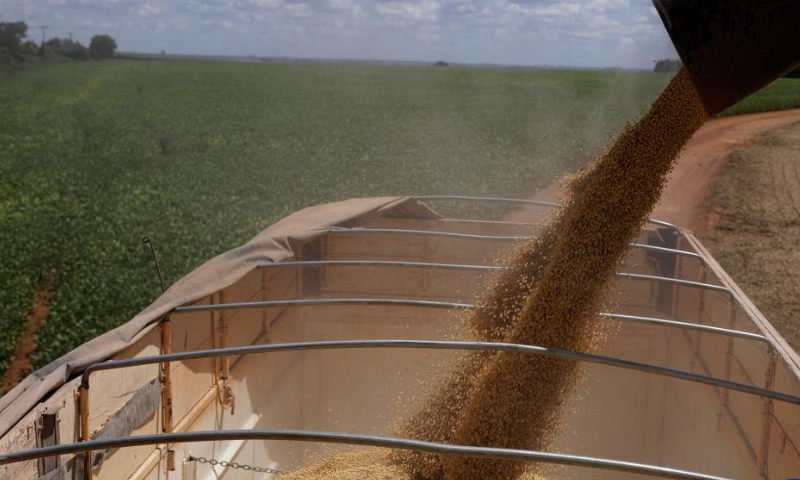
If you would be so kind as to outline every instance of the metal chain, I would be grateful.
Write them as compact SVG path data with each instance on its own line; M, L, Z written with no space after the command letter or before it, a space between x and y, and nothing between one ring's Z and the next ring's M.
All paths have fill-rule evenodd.
M250 471L260 473L278 474L285 473L279 470L265 467L260 467L237 463L235 462L222 461L214 459L209 459L202 457L189 456L188 461L195 461L203 464L207 463L212 466L219 466L226 468L241 469L245 471Z

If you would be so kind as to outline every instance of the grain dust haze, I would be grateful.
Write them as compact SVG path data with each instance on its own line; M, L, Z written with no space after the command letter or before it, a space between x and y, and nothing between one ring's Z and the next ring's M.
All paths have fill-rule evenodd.
M512 269L504 271L493 282L482 304L487 306L472 313L467 323L477 340L518 343L585 352L594 350L606 335L595 316L619 264L659 198L676 157L697 129L709 118L687 71L682 69L639 122L626 128L594 163L569 180L565 207L540 236L526 243L512 263ZM469 353L433 391L418 411L399 422L398 435L431 442L546 451L560 431L562 412L579 379L579 365L571 361L508 352L496 353ZM507 480L540 475L537 466L517 462L444 456L403 451L391 452L369 450L331 457L307 469L282 477L288 480L337 479Z

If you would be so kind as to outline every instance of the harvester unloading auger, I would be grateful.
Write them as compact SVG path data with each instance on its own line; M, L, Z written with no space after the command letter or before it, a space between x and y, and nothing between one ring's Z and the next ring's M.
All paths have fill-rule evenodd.
M211 261L180 281L133 321L62 358L3 399L0 421L0 480L46 478L236 478L256 472L266 477L308 467L322 450L298 442L368 445L435 454L432 479L512 478L521 473L521 462L553 463L590 470L590 478L615 478L621 473L696 480L789 478L800 472L800 395L800 360L690 232L644 216L654 202L674 155L702 122L795 67L800 61L800 8L795 0L654 0L686 67L638 125L625 132L607 154L571 186L574 193L553 225L544 231L529 224L444 218L432 208L439 202L503 202L550 209L558 205L532 201L459 197L414 197L353 200L304 210L271 227L247 245ZM432 359L412 353L466 350L484 352L471 398L454 398L437 422L454 427L444 438L401 439L362 434L389 430L379 419L391 417L390 403L415 388L392 377L398 367L423 373ZM490 296L502 314L488 319L502 322L475 343L438 339L444 309L487 311L474 303L475 274L500 270L515 287L528 266L492 267L498 247L530 236L538 237L526 251L534 268L517 297ZM550 416L532 430L514 430L537 405L525 388L545 370L525 371L531 365L549 365L544 385L561 382L564 364L583 364L597 383L584 398L570 394L575 370L565 371L570 380L540 398L548 409L576 411L562 420L561 431L579 431L579 437L545 438L549 453L531 450L530 434L558 425ZM317 470L322 478L361 478L390 463L382 478L413 476L385 455L366 458L374 466L335 461ZM619 332L592 355L564 347L592 347L562 334L587 333L609 319L620 323ZM601 285L614 278L613 312L598 311ZM136 449L132 455L118 455L122 448Z
M652 0L673 43L709 113L715 115L798 67L800 63L800 2L793 0Z

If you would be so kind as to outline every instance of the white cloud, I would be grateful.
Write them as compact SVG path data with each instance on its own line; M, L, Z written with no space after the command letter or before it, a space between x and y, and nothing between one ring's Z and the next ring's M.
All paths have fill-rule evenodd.
M576 4L566 3L556 3L558 4L553 4L543 7L536 7L530 10L530 12L538 16L549 17L555 17L568 18L578 13L580 7Z
M350 10L353 8L354 4L353 0L329 0L325 3L327 3L330 9L335 10L341 11Z
M619 12L630 9L631 4L629 0L588 0L582 5L586 10L591 12L600 13Z
M283 2L280 0L249 0L250 5L260 8L260 9L273 10L283 5Z
M440 3L432 0L423 0L418 2L414 2L399 0L389 0L391 1L378 3L375 10L379 15L407 19L433 21L437 20L440 11L442 7Z
M160 2L144 2L131 8L138 16L143 17L157 16L162 14L165 10L164 4Z
M311 7L306 3L291 3L283 6L283 11L288 15L292 17L305 18L311 17L313 14Z
M120 3L120 0L67 0L64 4L75 3L82 5L114 5Z

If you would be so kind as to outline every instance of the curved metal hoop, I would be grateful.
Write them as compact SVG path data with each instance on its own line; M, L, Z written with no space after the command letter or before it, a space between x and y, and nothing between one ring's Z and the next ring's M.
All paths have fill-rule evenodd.
M350 340L282 343L255 345L185 352L108 361L87 367L82 376L81 388L89 390L89 375L97 371L126 368L137 366L158 364L168 361L180 361L192 359L220 357L233 355L288 351L378 348L399 348L445 350L474 350L531 354L603 365L637 371L709 385L773 399L800 406L800 397L740 383L664 367L611 357L546 347L497 342L473 342L391 339L389 340Z
M687 480L730 480L722 477L652 465L602 458L533 451L452 445L389 437L328 432L286 430L222 430L157 434L89 441L42 448L0 455L0 465L59 455L73 454L81 452L146 445L235 440L267 440L317 442L410 450L448 455L501 460L547 463L642 474L664 478Z

